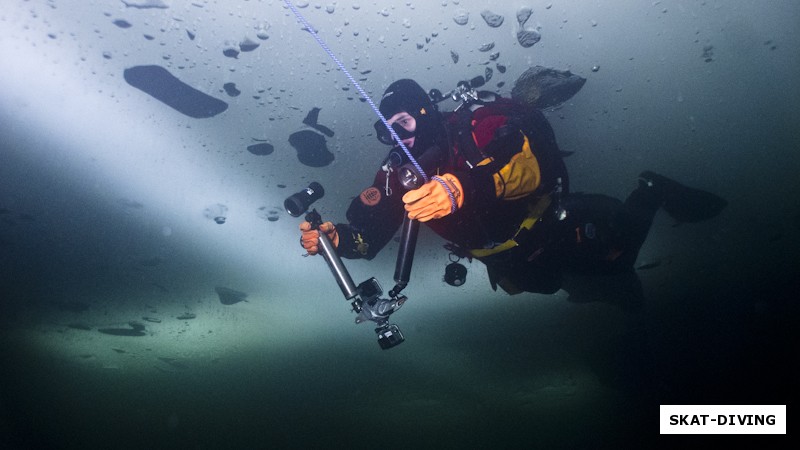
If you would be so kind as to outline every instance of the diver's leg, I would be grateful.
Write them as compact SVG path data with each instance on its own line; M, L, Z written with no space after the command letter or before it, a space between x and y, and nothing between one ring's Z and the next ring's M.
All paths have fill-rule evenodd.
M660 205L660 200L650 189L642 188L633 193L625 203L613 197L597 194L569 194L562 203L567 213L565 218L558 223L565 230L557 232L561 235L559 253L563 259L564 274L561 287L569 294L569 300L573 302L588 302L599 301L615 304L627 309L636 309L641 306L644 300L642 285L633 268L640 247L647 235L654 216Z
M650 171L640 173L640 187L650 188L661 199L661 205L668 214L679 222L697 222L710 219L718 215L727 205L727 201L716 195L702 190L687 187L673 180Z
M624 204L624 212L625 218L629 223L626 248L628 249L626 262L633 264L647 236L657 210L661 207L673 218L680 222L696 222L709 219L719 214L727 204L725 200L708 192L687 187L673 180L650 171L640 173L639 185L628 197Z
M627 261L632 265L635 261L639 251L645 240L648 234L656 213L663 203L663 196L651 185L645 180L639 179L639 185L628 197L624 203L624 210L619 214L625 217L625 221L628 222L628 232L626 238Z
M526 257L527 253L520 246L505 252L482 259L487 267L488 275L493 288L500 286L506 293L513 295L525 292L544 294L553 294L561 288L561 274L560 265L557 259L545 257L541 258L546 261Z

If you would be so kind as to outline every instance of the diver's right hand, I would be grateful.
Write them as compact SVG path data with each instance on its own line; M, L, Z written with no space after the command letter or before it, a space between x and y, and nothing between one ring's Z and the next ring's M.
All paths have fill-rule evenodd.
M320 225L319 229L312 229L311 223L305 221L300 224L301 236L301 244L308 253L310 255L316 255L319 251L319 230L320 230L326 234L335 248L338 247L339 239L338 234L334 225L332 222L325 222Z

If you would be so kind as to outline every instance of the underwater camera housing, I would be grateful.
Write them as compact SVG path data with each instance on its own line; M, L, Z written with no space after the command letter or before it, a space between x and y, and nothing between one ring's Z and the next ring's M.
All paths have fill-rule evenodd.
M355 320L357 324L369 320L377 324L375 331L378 336L378 342L381 348L385 350L400 344L405 340L404 336L397 325L388 323L389 315L398 310L407 299L405 295L399 295L386 300L379 297L382 295L382 289L377 280L373 277L360 284L357 289L361 301L358 305L358 315ZM354 312L356 309L356 305L354 305Z
M389 316L400 308L407 299L405 295L393 294L387 299L381 297L383 291L377 280L373 277L356 286L326 233L319 233L319 253L324 257L346 300L351 300L352 310L357 313L356 324L371 320L377 324L375 329L381 349L388 349L400 344L405 340L403 335L398 326L388 322ZM307 189L302 190L286 199L285 204L288 213L296 217L305 212L312 203L323 196L324 191L319 183L312 182ZM316 210L312 210L305 215L305 220L311 223L312 229L318 229L322 222L320 214Z

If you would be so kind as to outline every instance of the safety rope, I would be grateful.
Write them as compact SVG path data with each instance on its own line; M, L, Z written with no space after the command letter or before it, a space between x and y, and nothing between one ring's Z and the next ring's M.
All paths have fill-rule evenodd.
M443 187L448 195L451 202L451 209L450 214L455 213L458 208L456 199L454 194L448 185L448 183L442 178L438 176L432 176L433 180L439 182Z
M379 109L374 102L350 73L342 63L319 36L303 16L289 0L283 1L301 23L306 31L308 31L322 48L331 58L354 86L363 99L364 98L394 139L402 149L417 170L423 177L426 183L429 180L427 175L407 148L383 115L380 113Z

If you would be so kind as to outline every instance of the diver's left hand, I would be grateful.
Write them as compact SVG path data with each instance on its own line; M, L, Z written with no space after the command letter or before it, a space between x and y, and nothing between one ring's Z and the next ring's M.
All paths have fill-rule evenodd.
M405 204L405 209L408 213L409 218L425 222L432 219L438 219L453 213L462 207L464 201L462 185L456 176L449 174L444 174L440 176L435 176L422 186L406 193L402 199Z
M312 228L312 224L307 221L305 221L300 224L301 236L300 242L304 249L305 248L309 255L315 255L319 253L319 232L321 231L325 233L333 245L334 248L338 247L339 241L339 237L335 225L331 222L324 222L316 229Z

